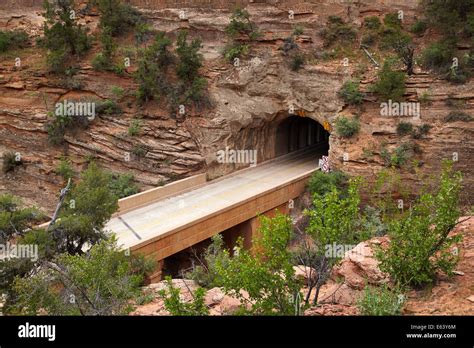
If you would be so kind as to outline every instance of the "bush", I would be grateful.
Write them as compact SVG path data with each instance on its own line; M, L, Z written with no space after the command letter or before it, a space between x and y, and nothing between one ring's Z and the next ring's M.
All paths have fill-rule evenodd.
M5 152L3 156L3 165L2 167L3 173L7 173L14 170L16 167L22 165L22 160L20 156L13 152Z
M355 29L349 24L345 24L340 17L334 16L330 16L327 23L327 27L321 30L320 34L323 39L324 43L324 47L330 47L334 42L352 43L356 39L357 33Z
M353 136L359 132L360 128L360 123L358 119L356 118L349 119L349 118L343 116L339 116L336 120L335 128L338 135L345 138L349 138Z
M470 115L464 112L460 111L451 111L444 119L445 122L455 122L459 121L464 122L470 122L474 120L474 118Z
M446 41L432 43L424 50L422 54L422 63L426 68L433 69L439 72L447 72L452 63L452 59L454 55L454 48L453 43Z
M412 135L414 139L420 139L424 138L424 136L428 134L429 130L432 128L431 125L427 124L423 124L423 125L417 127L417 129L412 132Z
M229 262L229 254L224 249L224 243L222 235L218 234L211 238L212 242L210 246L205 251L202 257L197 260L200 264L193 266L192 270L186 276L186 278L192 279L198 283L199 285L209 289L214 287L221 286L217 278L218 274L216 268L217 263L224 266Z
M382 149L381 154L382 159L384 160L385 166L389 166L397 168L400 168L407 163L409 159L413 156L415 148L414 144L410 142L406 142L395 148L394 152L389 152L386 148Z
M435 194L427 193L420 196L416 204L412 206L408 215L389 224L390 243L387 250L376 250L376 256L380 263L380 270L389 273L394 281L401 286L410 285L419 286L433 281L437 271L441 271L448 275L452 275L459 258L458 254L452 251L453 245L460 241L461 235L449 236L449 233L455 225L460 213L458 203L462 177L460 172L453 172L451 163L444 163L438 188Z
M141 120L137 119L133 119L128 129L128 135L131 136L135 136L139 135L141 128Z
M344 83L344 84L338 92L338 96L342 98L347 104L354 105L361 104L363 101L364 95L360 90L360 83L355 81L348 81Z
M296 24L298 25L295 25L293 29L293 34L291 35L296 36L303 35L304 31L304 27L302 25Z
M384 100L388 100L397 101L401 100L405 92L405 85L406 75L404 72L396 71L392 69L392 64L390 61L386 61L382 69L378 75L378 80L374 84L371 89L374 92L380 96Z
M147 146L140 144L135 144L132 148L132 154L136 156L137 158L141 158L145 157L148 152L148 150Z
M420 36L424 34L428 26L426 22L421 20L418 20L411 26L410 31L413 33Z
M297 53L299 54L294 55L291 61L290 67L292 71L296 71L300 70L303 65L304 65L305 61L304 55L300 54L302 53Z
M364 293L357 303L359 310L362 315L375 316L390 316L399 315L403 306L405 295L391 291L386 284L379 287L373 287L366 285Z
M411 123L407 122L400 122L397 126L397 134L401 136L403 136L412 133L413 129L413 125Z
M6 52L7 50L27 47L29 43L29 36L25 31L21 30L15 30L11 31L0 31L0 52Z
M124 174L110 173L109 176L109 181L108 188L110 192L120 199L135 194L139 192L139 188L134 182L134 175L129 173Z
M127 30L136 26L143 21L143 19L139 11L128 4L123 4L121 0L97 0L97 3L100 14L100 28L110 28L111 32L111 35L116 36L122 34L127 31Z
M158 292L160 296L163 299L165 308L171 316L201 316L209 314L209 310L206 305L204 300L206 294L203 288L199 288L191 294L193 300L190 302L184 302L181 298L181 292L179 287L175 287L171 277L167 276L165 279L166 284L166 288Z
M258 30L255 24L251 21L249 12L243 9L238 8L234 10L234 11L231 17L231 20L229 24L225 29L227 35L234 39L241 35L246 36L248 40L252 41L257 39L261 35Z
M96 112L98 116L105 115L122 114L122 109L115 101L108 99L107 100L96 103Z
M70 160L64 157L60 159L60 161L55 170L57 175L59 175L66 181L74 176L74 171L72 167L71 162Z
M63 73L68 60L72 56L79 56L86 52L90 47L90 41L87 35L87 31L83 27L78 24L78 21L71 16L71 11L74 11L74 0L64 0L60 2L60 6L56 7L56 4L52 4L49 0L45 0L43 4L45 12L43 15L46 20L43 25L44 36L40 41L41 45L50 50L47 57L47 61L51 68L51 71L57 73Z
M234 62L236 58L244 57L248 55L249 51L249 46L246 44L233 43L231 44L226 45L223 51L223 55L225 59L232 63Z
M387 27L396 28L400 28L402 27L402 23L398 16L398 13L396 12L391 12L393 13L386 14L384 17L384 23Z
M78 129L87 129L89 125L89 120L87 116L77 115L70 116L68 115L56 115L50 112L50 115L53 119L46 124L46 128L48 135L48 142L53 145L58 145L63 143L65 134L69 131L74 134Z
M381 26L381 22L378 16L370 16L364 18L364 26L372 30L378 30Z
M370 33L362 36L361 41L361 45L368 47L369 47L373 46L376 42L377 38L377 35L372 33Z
M334 188L336 188L344 196L347 192L348 176L340 171L332 171L328 173L325 173L321 171L316 171L310 178L308 182L308 189L312 196L316 195L323 196Z

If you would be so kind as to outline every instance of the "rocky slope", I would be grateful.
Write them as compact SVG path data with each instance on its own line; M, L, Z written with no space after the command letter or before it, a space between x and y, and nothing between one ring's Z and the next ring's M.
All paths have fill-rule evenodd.
M380 103L370 94L361 110L346 107L337 94L344 81L357 74L361 76L364 87L374 80L377 70L359 49L356 41L350 49L349 66L344 66L339 58L332 60L321 59L322 41L318 33L330 15L337 15L359 28L365 15L382 15L395 9L404 11L407 25L413 22L417 13L415 1L355 1L349 6L346 1L304 1L288 0L248 1L192 0L182 1L158 0L153 1L135 0L129 2L139 7L155 29L167 31L172 37L180 29L188 29L192 36L202 38L205 63L202 73L208 80L212 107L202 110L190 110L184 119L178 119L159 103L149 103L143 107L138 107L132 94L138 89L133 77L134 60L124 76L95 72L91 67L91 61L100 48L98 42L79 63L79 73L71 80L48 74L45 63L45 51L35 47L0 55L0 153L20 152L24 165L5 175L0 176L0 192L9 192L21 196L51 212L63 180L53 172L62 155L70 156L78 173L88 158L96 157L103 166L117 172L132 172L144 188L206 171L211 179L236 169L235 165L218 165L215 152L226 147L241 149L257 149L260 162L275 155L275 134L278 123L287 117L290 105L322 124L326 121L333 125L338 114L359 115L362 127L359 136L349 140L341 139L333 132L330 138L330 159L333 165L351 173L371 177L384 166L380 154L382 145L391 149L406 140L395 134L399 119L380 116ZM453 101L468 111L474 102L474 84L451 85L416 67L415 72L407 81L407 100L416 101L428 90L431 103L422 106L420 123L427 123L433 126L426 138L418 141L422 153L417 156L422 170L432 173L439 169L443 158L452 158L453 152L457 152L459 159L455 166L465 174L466 200L472 192L473 122L444 123L443 119L453 108ZM61 147L48 146L45 128L48 113L58 100L80 98L115 99L124 111L120 116L96 118L89 129L66 137L66 144ZM263 35L253 47L249 59L243 60L241 66L235 67L223 60L220 53L227 41L224 29L229 21L230 10L235 4L246 5ZM40 0L7 1L7 6L0 8L0 29L26 29L33 39L41 35ZM297 38L300 49L310 58L299 72L290 71L288 59L280 50L283 40L291 34L296 23L304 26L304 34ZM84 11L79 20L88 26L93 34L97 34L97 13ZM132 118L142 118L143 129L139 137L128 137L126 133ZM138 145L146 146L149 151L144 158L127 161L127 155ZM124 56L133 51L133 39L130 35L120 40L119 53ZM421 182L415 170L402 170L401 177L406 184ZM417 54L430 39L429 34L416 40ZM111 92L114 85L123 88L126 96L118 98ZM15 67L16 57L21 58L21 67ZM179 12L185 10L185 19L179 19ZM289 18L288 11L294 11L294 19ZM344 152L349 160L343 162Z

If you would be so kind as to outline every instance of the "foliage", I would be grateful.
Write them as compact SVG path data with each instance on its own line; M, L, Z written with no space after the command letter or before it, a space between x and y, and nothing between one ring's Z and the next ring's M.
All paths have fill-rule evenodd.
M22 236L26 229L30 228L44 217L37 208L25 208L21 200L18 198L9 194L2 194L0 197L0 244L5 244L15 235Z
M412 131L412 137L415 139L420 139L424 138L425 135L428 134L429 130L433 127L431 125L427 124L422 124Z
M53 119L46 124L46 128L48 135L48 142L53 145L58 145L64 143L64 137L67 131L74 133L79 129L86 129L89 125L89 121L87 116L79 115L58 115L51 113L48 115L53 118Z
M106 28L110 28L110 35L115 36L122 34L131 28L133 28L143 21L142 17L139 11L135 9L129 4L123 4L122 0L96 0L99 11L101 15L99 24L102 29Z
M194 265L192 270L187 274L186 278L193 279L201 286L207 288L211 288L222 285L217 282L217 277L216 264L218 263L224 267L229 261L230 256L224 248L224 244L222 235L218 234L211 238L212 242L210 246L205 251L202 257L197 259L199 263L198 265Z
M142 123L140 119L133 119L128 129L128 135L131 136L136 136L140 134L141 128Z
M292 35L295 36L303 35L304 33L304 27L302 25L298 24L293 27L293 31Z
M93 69L99 71L113 71L114 69L113 60L113 56L116 49L116 45L113 40L112 35L112 29L109 27L103 27L100 36L103 52L98 54L97 54L92 63Z
M392 66L393 62L389 60L386 60L383 67L378 75L378 79L372 86L372 91L379 95L383 100L388 100L397 101L401 100L405 92L405 84L406 76L404 72L394 70Z
M410 209L409 214L401 219L392 221L389 226L390 244L387 250L378 250L375 255L380 262L380 269L390 274L395 282L403 286L408 285L418 286L432 281L438 269L450 276L458 261L457 252L452 252L451 247L461 239L460 235L454 236L447 236L455 225L460 213L458 203L462 178L460 172L454 172L450 163L445 163L436 194L427 193L420 196L417 203Z
M47 57L47 61L52 71L56 73L64 73L67 66L66 61L71 56L80 55L86 52L90 46L90 41L85 30L81 25L77 24L77 20L75 16L74 4L74 0L58 0L54 5L48 0L44 0L43 7L45 11L43 14L46 20L43 25L44 37L39 41L43 46L50 50Z
M385 284L379 287L373 287L366 285L363 294L357 303L359 310L362 315L377 316L390 316L399 315L403 306L405 295L396 292L392 290Z
M169 50L172 43L170 39L166 36L164 32L159 32L155 37L153 44L148 47L142 52L142 56L139 60L138 65L138 70L136 74L136 78L139 84L138 97L145 102L151 99L158 99L165 93L169 87L165 77L166 72L174 60L174 56Z
M202 46L201 39L194 39L188 44L187 38L188 34L187 31L179 31L177 39L177 46L176 50L179 60L176 67L176 72L178 77L183 81L192 83L194 80L198 78L199 74L198 70L201 68L203 58L199 51Z
M406 134L411 134L413 130L413 126L411 123L407 122L400 122L397 126L397 134L401 136L408 135Z
M352 118L350 119L344 116L339 116L336 120L335 124L335 128L338 135L345 138L349 138L355 135L359 132L360 128L360 123L358 119L356 118Z
M463 34L466 36L472 36L472 17L474 13L474 4L471 0L466 1L450 0L423 0L422 6L429 25L438 29L447 38L455 39Z
M96 102L96 112L98 116L105 115L119 114L123 112L122 111L121 107L114 101L109 99L105 99L107 100Z
M384 160L385 166L389 166L397 168L400 168L407 163L410 158L414 155L415 147L414 143L410 142L406 142L395 148L391 153L385 148L382 149L380 154L383 160Z
M7 173L14 170L17 166L19 166L23 164L21 157L17 157L17 153L11 152L5 152L3 155L3 160L2 169L3 173Z
M436 42L431 44L423 51L422 56L422 64L427 68L432 69L438 72L444 72L448 71L451 65L454 54L454 47L453 42L445 40L446 41Z
M381 22L378 16L370 16L364 18L364 26L368 28L369 29L376 30L380 29L381 26Z
M355 29L349 24L344 23L340 17L334 16L330 16L328 20L326 28L322 29L320 32L320 34L323 39L324 43L324 47L329 47L336 42L351 43L355 40L357 34Z
M27 47L29 43L29 36L25 31L21 30L13 30L11 31L0 31L0 52L5 52L12 49L23 48Z
M68 158L64 157L62 157L59 163L56 168L56 174L60 175L67 183L68 179L73 178L74 174L74 171L72 167L71 162Z
M336 188L334 188L323 196L317 195L313 195L313 207L304 213L309 217L309 223L306 232L311 238L313 247L309 249L311 253L317 256L302 260L304 265L315 268L316 270L316 278L310 287L306 299L307 302L311 292L315 287L316 293L312 303L317 304L320 288L326 282L333 267L339 260L339 256L332 253L328 254L328 248L332 248L335 245L352 245L369 238L370 236L367 231L361 230L363 219L359 208L360 202L359 190L360 184L359 180L350 180L346 197L342 197Z
M247 10L236 8L231 16L229 25L225 28L227 35L234 39L242 35L247 37L247 40L252 41L256 40L261 34L259 32L255 24L251 21L249 12Z
M444 119L445 122L454 122L459 121L466 122L470 122L474 120L474 118L470 115L464 112L460 111L451 111Z
M413 33L419 36L423 35L427 29L428 25L427 25L426 21L420 20L418 20L411 26L410 31Z
M105 232L103 228L112 215L118 208L117 197L109 188L110 176L93 162L81 174L81 181L76 185L72 189L66 196L65 203L62 207L59 214L59 218L53 226L51 232L54 237L56 248L59 252L66 252L73 255L83 253L83 248L86 244L91 246L105 238Z
M354 105L361 104L363 101L364 95L360 90L360 83L357 81L348 80L350 81L346 81L338 92L338 96L342 98L347 104Z
M387 27L396 28L401 28L402 24L401 20L397 12L391 12L393 13L389 13L384 16L384 23Z
M87 254L81 255L75 255L61 254L51 262L47 262L37 273L30 277L17 278L13 287L18 295L15 307L18 314L36 315L45 312L49 315L121 315L129 313L133 308L129 301L139 294L140 288L144 274L134 274L131 267L130 257L126 256L116 245L115 240L103 241L91 247Z
M299 53L294 55L291 61L290 67L292 71L296 71L300 70L303 65L304 65L305 61L304 55L303 55Z
M190 293L193 298L192 302L185 302L181 299L180 294L180 288L173 285L172 277L167 276L166 281L167 288L160 291L159 294L163 299L165 308L172 316L201 316L208 315L209 311L204 301L205 295L205 290L202 288L198 288L193 294L190 290Z
M142 158L145 157L148 152L148 147L142 144L134 144L132 148L132 154L138 158Z
M226 294L239 299L242 304L242 312L254 315L294 315L299 313L300 308L295 305L295 298L299 295L300 283L295 277L295 273L291 260L291 253L287 250L292 234L292 228L291 219L285 215L277 214L274 218L261 217L261 225L259 229L259 236L255 241L255 248L258 252L253 253L243 249L242 240L238 241L238 246L230 259L224 258L217 260L215 269L217 273L217 282L221 284ZM242 290L248 293L248 297L243 294Z
M109 173L110 177L109 181L108 188L113 195L120 199L137 193L139 192L139 188L134 182L134 175L130 173L121 174L113 173Z
M323 196L334 188L336 188L344 196L347 192L348 176L341 171L332 171L328 173L325 173L321 171L317 171L313 173L308 182L308 189L310 193L314 196L315 195Z
M226 59L230 62L234 62L236 58L247 56L249 52L249 45L247 44L242 44L234 42L233 43L226 45L223 51L223 55L225 59Z

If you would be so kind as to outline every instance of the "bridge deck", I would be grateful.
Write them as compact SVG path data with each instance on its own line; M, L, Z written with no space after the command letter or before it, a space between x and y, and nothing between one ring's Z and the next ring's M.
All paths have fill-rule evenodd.
M319 155L313 151L300 152L250 168L236 172L220 179L210 182L206 185L180 195L165 199L112 218L106 226L107 230L115 232L118 239L119 244L126 248L146 244L146 241L169 232L196 222L227 208L250 199L270 190L281 186L316 169L318 164Z

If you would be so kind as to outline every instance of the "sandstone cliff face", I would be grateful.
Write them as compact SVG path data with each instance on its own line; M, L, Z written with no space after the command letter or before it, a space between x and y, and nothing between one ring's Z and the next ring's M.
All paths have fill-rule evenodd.
M363 84L368 85L375 77L377 72L354 42L348 68L339 59L326 61L319 58L323 44L317 32L324 27L328 16L337 15L359 27L366 15L381 15L396 8L404 11L407 22L413 22L416 11L415 1L354 1L350 7L347 1L293 1L289 0L247 1L193 0L180 1L160 0L131 0L150 20L153 27L173 35L180 29L187 28L192 36L202 38L205 63L202 74L207 77L212 107L202 110L191 110L184 119L177 118L161 105L153 102L141 107L136 105L133 93L138 88L132 76L134 63L123 77L110 73L98 73L91 69L90 61L100 49L99 43L79 62L80 70L72 82L46 73L44 50L33 47L0 56L0 153L11 151L21 153L24 165L0 178L0 191L14 193L51 211L63 180L53 172L63 154L71 158L78 172L88 159L95 156L103 166L117 172L132 172L144 188L206 171L211 179L240 168L216 163L216 152L226 147L238 149L257 149L260 162L275 156L276 130L279 122L288 117L290 105L316 121L333 123L338 114L360 115L362 127L359 136L349 140L339 138L333 131L330 140L330 158L333 165L353 174L373 175L384 167L380 154L382 144L390 149L405 141L396 134L396 126L400 119L380 116L380 103L369 95L361 111L346 107L337 94L344 81L360 70ZM458 153L457 168L463 171L467 187L472 186L472 170L473 126L466 122L444 123L443 119L452 109L452 100L461 101L463 109L469 109L474 101L473 83L455 86L419 70L407 80L408 100L416 101L426 90L430 93L431 105L422 105L420 124L427 123L433 126L426 139L417 141L423 153L417 155L423 169L431 173L440 168L442 158L452 158L453 151ZM61 147L48 146L45 127L48 113L57 101L77 98L115 99L123 109L121 116L97 117L87 130L67 135L65 145ZM222 60L220 52L226 43L224 29L229 20L230 10L236 4L246 6L264 35L253 47L249 59L243 60L238 68ZM0 11L0 29L24 28L34 38L41 34L41 0L8 1ZM288 59L280 49L284 39L291 34L295 23L304 25L304 34L297 38L300 49L311 58L299 72L290 71ZM142 118L142 131L139 137L128 137L126 133L132 118ZM82 16L80 20L96 34L98 17L94 13ZM144 158L127 160L136 145L147 146L148 152ZM413 171L401 171L402 178L408 183L419 180ZM132 37L122 39L118 48L125 51L134 45ZM125 96L118 98L110 91L114 85L123 88ZM426 45L426 38L417 39L417 50ZM21 67L15 67L15 57L22 59ZM187 19L181 20L178 13L184 9ZM290 9L295 15L293 20L287 15ZM348 154L348 161L343 161L344 153Z

